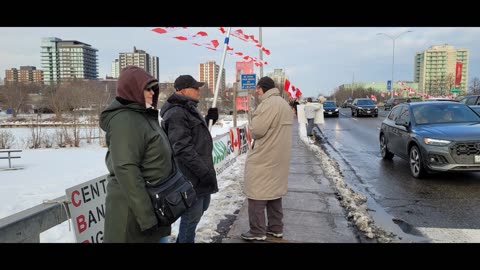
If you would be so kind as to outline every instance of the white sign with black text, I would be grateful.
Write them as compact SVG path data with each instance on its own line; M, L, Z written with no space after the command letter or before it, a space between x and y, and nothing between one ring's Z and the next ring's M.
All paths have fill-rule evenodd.
M102 176L70 188L66 190L67 197L70 201L69 205L69 209L72 221L74 225L75 238L77 243L103 243L103 236L105 212L105 202L107 181L105 176Z

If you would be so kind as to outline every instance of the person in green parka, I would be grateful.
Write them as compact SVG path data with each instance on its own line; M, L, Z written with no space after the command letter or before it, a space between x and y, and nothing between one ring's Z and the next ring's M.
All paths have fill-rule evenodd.
M162 181L172 173L172 150L167 136L159 124L157 105L159 94L158 81L144 70L135 66L128 66L121 71L118 81L116 97L108 107L101 113L100 126L106 133L106 141L108 148L105 160L108 171L109 171L105 206L104 243L120 243L147 242L158 243L162 237L170 235L172 226L158 226L155 213L145 185L146 181L156 184Z

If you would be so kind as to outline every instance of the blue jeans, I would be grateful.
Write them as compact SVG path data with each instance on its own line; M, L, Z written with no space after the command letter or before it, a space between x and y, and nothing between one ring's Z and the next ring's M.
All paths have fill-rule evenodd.
M208 208L210 203L211 194L203 196L197 197L197 199L191 208L188 209L181 217L178 236L176 243L194 243L195 241L196 228L203 214Z
M163 237L162 237L159 242L160 243L169 243L169 237L167 236Z
M312 131L314 127L314 118L308 118L310 119L306 119L308 120L307 131L307 136L312 136L312 134L313 136Z

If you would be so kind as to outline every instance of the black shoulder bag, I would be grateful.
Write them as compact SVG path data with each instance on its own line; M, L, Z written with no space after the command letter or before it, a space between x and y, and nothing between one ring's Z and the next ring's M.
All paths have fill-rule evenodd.
M196 199L196 193L191 183L183 174L177 166L172 154L172 159L173 171L171 175L167 177L167 179L155 185L153 185L147 181L146 186L147 191L151 199L158 221L158 225L163 226L168 226L175 222L186 210L192 206Z

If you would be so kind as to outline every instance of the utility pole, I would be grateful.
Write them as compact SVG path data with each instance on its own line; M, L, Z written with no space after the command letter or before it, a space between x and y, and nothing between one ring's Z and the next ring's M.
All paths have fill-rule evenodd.
M353 71L352 81L352 85L351 98L353 99L354 84L354 73Z
M235 86L233 90L233 127L236 128L237 126L237 92L239 83L238 74L238 70L237 73L237 78Z
M392 40L392 45L393 43L392 50L392 72L391 89L391 98L394 98L394 72L395 54L395 40L403 34L408 33L413 31L409 30L407 31L405 31L395 36L392 36L385 33L377 33L377 35L382 35L386 36Z
M262 64L260 67L260 77L263 77L263 53L262 48L263 44L262 39L262 27L259 27L259 43L261 46L259 52L259 57Z

